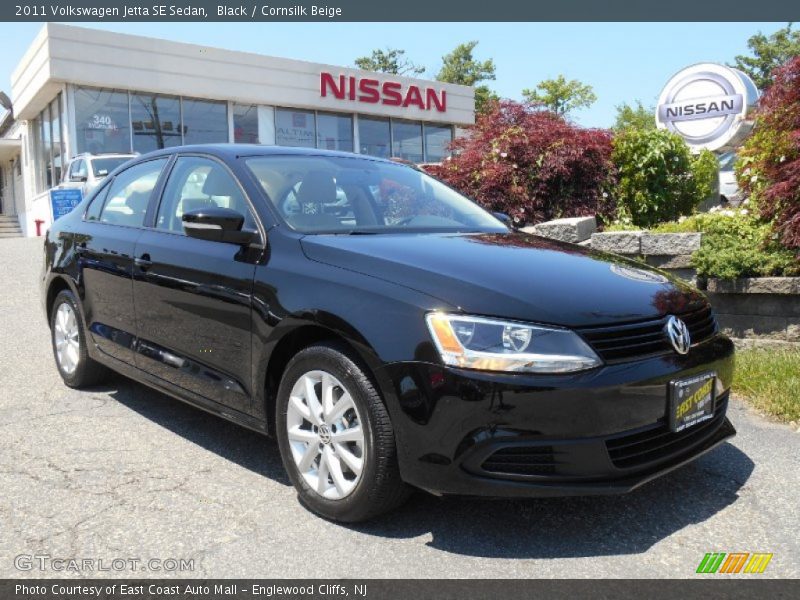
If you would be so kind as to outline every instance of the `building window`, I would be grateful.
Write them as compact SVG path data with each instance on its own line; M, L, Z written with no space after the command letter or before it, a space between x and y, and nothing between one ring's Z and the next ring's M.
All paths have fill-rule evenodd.
M56 186L61 180L63 166L66 159L63 141L62 128L61 99L60 93L50 106L51 122L51 158L52 178Z
M359 116L358 122L359 132L359 153L386 158L390 157L391 139L390 123L388 119L381 119Z
M275 113L276 131L276 145L315 148L316 133L315 114L311 111L304 111L284 109L276 109Z
M448 126L444 126L424 125L425 145L425 158L426 162L440 162L450 155L449 146L453 139L452 127Z
M133 135L133 149L138 152L145 153L159 149L182 145L180 100L176 97L163 96L152 94L131 94L131 120Z
M412 122L392 120L392 156L401 158L415 163L419 163L423 162L422 124L418 122Z
M353 152L353 120L351 116L347 115L342 115L322 113L317 113L317 147L323 149Z
M259 138L258 108L256 105L247 105L233 104L233 111L234 143L251 143L256 144L260 143Z
M194 99L182 98L183 144L223 143L228 142L229 138L228 132L227 103Z
M76 153L129 153L131 149L130 116L127 92L119 92L90 88L75 88L74 95L75 111Z
M61 98L60 93L32 122L29 130L33 140L34 172L36 194L40 193L58 184L61 174L62 159L64 152L61 107Z

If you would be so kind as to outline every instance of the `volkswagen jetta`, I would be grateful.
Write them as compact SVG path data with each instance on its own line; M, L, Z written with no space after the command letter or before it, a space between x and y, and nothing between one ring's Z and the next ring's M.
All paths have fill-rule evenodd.
M364 520L398 506L414 487L434 493L497 496L583 495L626 492L701 455L736 433L725 415L735 352L731 341L719 332L710 305L701 293L661 272L623 258L514 231L468 199L414 167L365 156L316 150L236 145L177 147L140 157L117 169L71 213L55 222L46 237L42 289L56 364L67 386L92 386L111 368L178 399L255 430L277 436L282 460L303 504L327 518L344 521Z

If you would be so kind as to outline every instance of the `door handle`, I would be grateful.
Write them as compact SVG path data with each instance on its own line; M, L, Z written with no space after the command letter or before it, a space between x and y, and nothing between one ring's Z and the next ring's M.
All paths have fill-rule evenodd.
M153 264L150 259L150 255L146 253L139 257L134 258L134 264L143 270L147 270Z

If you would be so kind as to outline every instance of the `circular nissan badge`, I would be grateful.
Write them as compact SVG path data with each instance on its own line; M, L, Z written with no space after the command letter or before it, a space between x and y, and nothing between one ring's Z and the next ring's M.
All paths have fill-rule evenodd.
M693 150L698 151L702 149L717 150L738 145L753 128L752 113L758 99L758 90L749 76L739 70L712 63L701 63L682 70L672 77L660 95L656 111L656 121L659 128L665 128L681 136Z

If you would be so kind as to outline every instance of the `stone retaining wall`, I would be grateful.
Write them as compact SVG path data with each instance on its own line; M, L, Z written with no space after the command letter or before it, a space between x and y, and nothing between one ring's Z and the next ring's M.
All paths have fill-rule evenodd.
M748 278L733 280L708 279L706 292L716 313L721 330L733 338L754 339L796 344L800 344L800 277L773 277L769 278Z
M639 231L613 232L594 233L591 237L591 248L615 253L642 260L648 264L665 270L691 283L696 283L696 271L691 265L691 254L699 249L702 237L702 233L655 233Z

